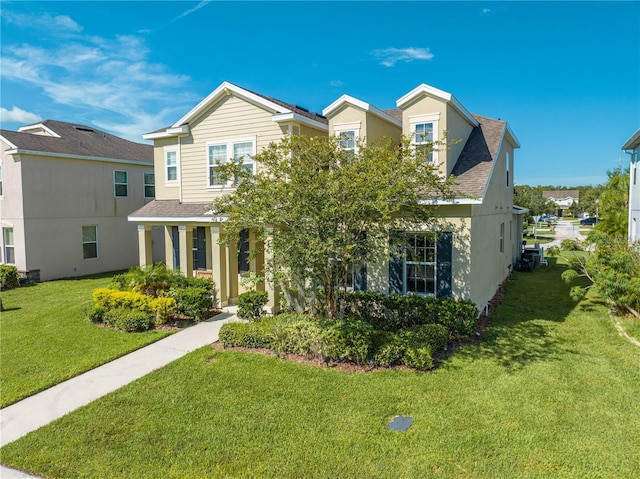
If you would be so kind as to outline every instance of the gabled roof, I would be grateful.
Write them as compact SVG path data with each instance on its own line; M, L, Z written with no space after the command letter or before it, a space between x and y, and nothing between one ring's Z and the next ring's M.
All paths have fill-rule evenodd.
M640 129L638 129L635 133L622 147L623 150L627 150L634 149L639 146L640 146Z
M196 119L205 111L222 98L228 95L233 95L262 108L271 113L274 122L289 121L297 121L322 130L328 130L328 123L326 118L301 107L245 89L228 82L224 82L212 92L186 114L171 126L143 135L143 138L148 139L177 136L188 133L189 129L188 125Z
M371 113L376 116L399 127L402 127L401 118L399 119L365 102L345 94L343 95L323 110L323 115L327 117L331 116L335 112L344 105L350 105Z
M555 199L579 198L579 190L548 190L542 192L542 197L548 199L552 198Z
M20 131L0 130L0 136L10 147L7 154L29 154L43 156L55 156L59 157L129 161L148 163L153 163L153 146L129 141L88 126L52 120L46 120L40 123L21 128ZM44 131L48 134L29 133L29 131Z
M506 122L478 115L472 115L478 126L474 127L451 173L456 176L455 187L464 196L484 198L496 158L499 153L504 136L507 130Z
M474 126L477 126L477 122L473 117L452 94L423 83L412 90L396 101L397 107L401 109L417 98L423 95L433 96L448 103L464 117L468 122Z

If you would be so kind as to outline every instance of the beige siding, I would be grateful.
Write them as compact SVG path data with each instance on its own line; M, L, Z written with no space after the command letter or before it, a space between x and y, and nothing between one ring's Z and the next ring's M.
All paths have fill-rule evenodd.
M212 106L199 117L191 126L191 135L182 139L180 151L182 200L186 202L208 202L221 193L221 187L208 188L207 142L249 138L255 138L258 152L272 141L276 141L282 138L282 131L279 125L272 120L272 114L257 106L233 96L227 96Z
M360 133L361 137L365 135L366 129L366 116L364 111L358 108L345 104L340 107L338 111L333 113L329 120L329 134L334 135L336 130L336 126L345 123L359 123Z
M366 128L364 136L366 136L369 143L375 142L383 137L390 138L399 143L402 133L402 128L391 123L377 116L367 112L366 119Z
M319 129L304 124L300 124L300 134L312 137L318 137L327 136L327 132L328 131Z
M181 138L171 138L169 139L163 139L155 140L154 145L154 167L156 187L156 199L161 200L180 200L180 190L179 185L171 183L167 185L167 174L165 166L165 148L175 148L179 154ZM180 159L178 156L178 178L180 178Z

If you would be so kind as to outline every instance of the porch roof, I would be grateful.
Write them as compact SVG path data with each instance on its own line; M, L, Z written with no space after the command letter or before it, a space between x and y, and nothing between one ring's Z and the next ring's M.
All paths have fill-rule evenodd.
M172 221L176 222L180 221L187 222L204 222L208 223L225 221L227 217L221 216L214 216L210 209L210 203L184 203L177 200L153 200L129 215L127 219L131 222L161 222Z

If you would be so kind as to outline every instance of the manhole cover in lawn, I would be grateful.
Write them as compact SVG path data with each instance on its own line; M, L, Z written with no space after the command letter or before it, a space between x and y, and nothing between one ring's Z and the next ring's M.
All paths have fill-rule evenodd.
M401 432L405 432L410 426L412 424L413 418L408 416L399 416L399 415L392 418L387 426L387 429Z

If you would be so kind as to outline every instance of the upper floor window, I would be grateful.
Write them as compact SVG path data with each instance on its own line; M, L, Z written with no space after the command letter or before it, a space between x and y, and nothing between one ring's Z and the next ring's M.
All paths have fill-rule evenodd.
M173 150L165 150L165 164L166 178L166 182L178 182L178 164L177 151Z
M13 228L3 228L3 242L4 264L15 264L14 235Z
M155 198L155 177L154 173L146 172L143 173L144 195L145 198Z
M2 164L0 164L0 197L3 196L3 183L2 168Z
M241 163L242 168L252 174L254 173L254 166L253 157L256 153L255 148L255 140L251 139L244 139L242 140L234 140L223 142L208 143L207 147L208 165L208 186L221 186L230 185L234 182L225 182L220 176L219 170L221 165L230 160Z
M355 130L347 130L339 132L339 142L341 150L350 151L354 151L356 147L355 138L356 140Z
M433 151L438 134L438 127L439 113L432 113L434 114L418 115L409 117L410 132L412 137L412 141L416 148L416 154L423 158L428 162L435 162L437 159L437 152Z
M506 152L506 187L509 187L510 185L510 156L509 152Z
M115 197L128 197L128 175L127 171L120 171L116 170L114 173L114 181Z

